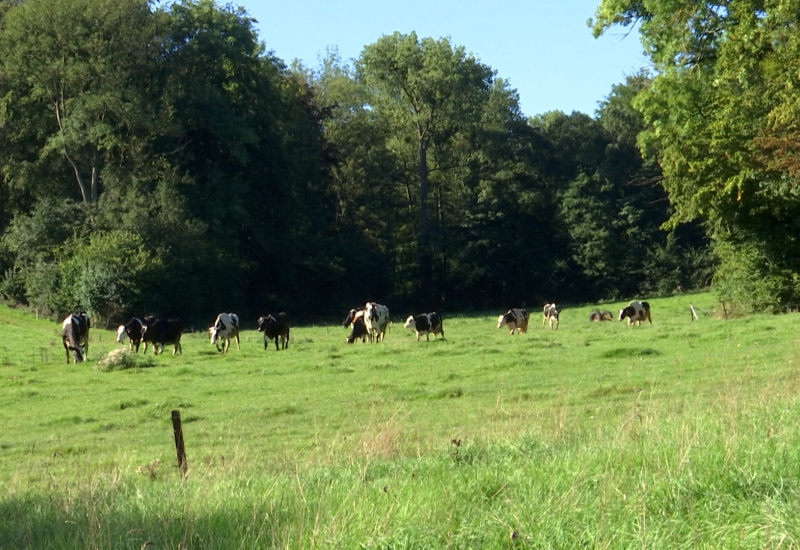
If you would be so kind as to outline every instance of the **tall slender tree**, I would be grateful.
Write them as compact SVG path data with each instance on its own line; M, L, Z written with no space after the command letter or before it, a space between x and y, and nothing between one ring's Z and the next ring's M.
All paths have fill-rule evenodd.
M421 305L430 305L432 301L433 249L429 209L431 172L449 169L446 152L452 149L458 139L479 124L494 74L492 70L467 54L463 47L453 47L447 38L437 40L427 38L420 40L414 32L406 35L399 33L383 37L375 43L365 47L357 64L358 74L370 93L370 104L392 125L394 138L389 144L399 155L408 157L408 165L415 167L419 228L417 240L420 298ZM433 150L442 151L442 157L433 162L430 154Z

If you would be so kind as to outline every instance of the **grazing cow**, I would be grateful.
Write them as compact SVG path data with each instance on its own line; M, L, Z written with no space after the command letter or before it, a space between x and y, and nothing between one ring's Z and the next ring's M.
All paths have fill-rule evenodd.
M424 313L416 316L410 315L404 324L404 328L416 331L416 338L418 342L422 334L426 335L426 340L429 340L429 335L433 334L435 339L436 334L440 334L444 339L443 325L443 321L440 315L435 312L430 313Z
M364 320L371 343L374 337L374 342L382 342L385 338L385 331L390 319L390 314L387 306L373 302L367 302L365 305Z
M368 331L364 319L364 310L357 311L351 324L351 334L347 337L346 342L351 344L360 338L363 344L365 342L368 335Z
M497 328L499 329L506 325L509 329L511 335L515 334L515 330L521 333L526 333L529 319L529 314L526 309L512 308L505 314L499 316Z
M350 309L347 316L343 322L343 327L346 328L351 326L355 320L357 316L363 316L364 311L364 307L356 309Z
M118 326L118 331L117 342L124 343L126 339L130 339L129 348L138 354L139 347L142 342L142 331L145 326L148 326L154 322L155 318L151 316L141 318L133 317L127 324ZM147 343L145 342L144 352L147 348Z
M613 314L609 311L594 311L590 313L589 320L593 322L606 321L613 321Z
M543 329L549 320L549 326L552 330L555 324L555 329L557 329L559 324L559 315L560 313L555 303L545 304L543 307Z
M208 329L210 337L211 344L216 346L217 350L227 354L229 347L231 338L235 339L237 345L237 349L240 350L239 328L239 318L237 314L233 313L220 313L216 319L214 325ZM222 348L219 347L219 340L222 340Z
M267 349L269 341L275 339L276 350L282 349L286 349L288 345L290 329L290 324L288 315L284 311L274 315L270 314L258 318L258 331L264 333L264 349ZM283 347L279 347L279 339Z
M178 353L182 354L182 349L180 341L182 334L182 322L176 319L155 319L150 325L142 327L142 340L145 344L145 354L147 342L151 344L156 355L163 352L164 345L173 345L173 355Z
M635 301L631 301L628 306L620 310L619 319L621 321L626 318L628 318L627 325L631 326L635 323L640 326L643 320L647 320L652 325L650 310L650 306L647 302Z
M73 357L76 364L86 360L88 353L88 347L90 322L85 312L78 314L72 314L64 319L62 326L62 340L66 355L66 361L69 365L69 355L70 349L73 353Z

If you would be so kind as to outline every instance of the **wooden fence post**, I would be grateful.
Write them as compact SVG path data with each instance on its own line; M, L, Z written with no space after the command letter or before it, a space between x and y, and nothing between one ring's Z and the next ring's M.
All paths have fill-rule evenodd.
M179 410L172 410L172 421L179 468L182 474L182 478L186 479L187 471L187 463L186 459L180 414Z

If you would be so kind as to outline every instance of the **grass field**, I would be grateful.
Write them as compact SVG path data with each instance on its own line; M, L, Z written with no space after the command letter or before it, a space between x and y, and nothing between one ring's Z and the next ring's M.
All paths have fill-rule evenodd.
M288 351L264 350L260 333L249 329L227 355L218 354L203 331L183 337L183 356L135 357L131 368L104 370L97 361L119 347L110 331L92 330L88 362L67 366L57 324L0 306L0 426L0 548L800 548L800 345L797 314L756 316L726 320L708 312L720 308L711 293L649 298L654 325L628 328L621 322L589 323L589 312L596 308L618 311L622 303L564 307L559 330L541 329L541 314L533 313L528 334L516 336L495 328L497 315L445 316L446 339L418 343L397 314L384 343L346 345L342 326L295 326ZM181 411L189 470L184 481L177 467L170 411ZM705 313L691 322L690 302Z

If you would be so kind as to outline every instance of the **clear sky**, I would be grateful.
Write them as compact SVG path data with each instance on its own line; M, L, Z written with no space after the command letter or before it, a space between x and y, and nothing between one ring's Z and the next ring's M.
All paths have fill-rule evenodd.
M622 30L614 30L595 40L585 22L592 16L600 0L499 0L491 3L467 0L234 0L234 4L242 5L256 20L260 40L288 65L297 58L307 67L316 69L329 48L337 48L341 59L348 61L359 57L363 47L397 31L405 34L415 31L420 38L450 38L451 44L463 47L518 91L523 114L530 116L556 110L567 112L578 111L593 115L600 101L607 97L613 85L624 82L625 77L648 65L636 31L625 38Z

